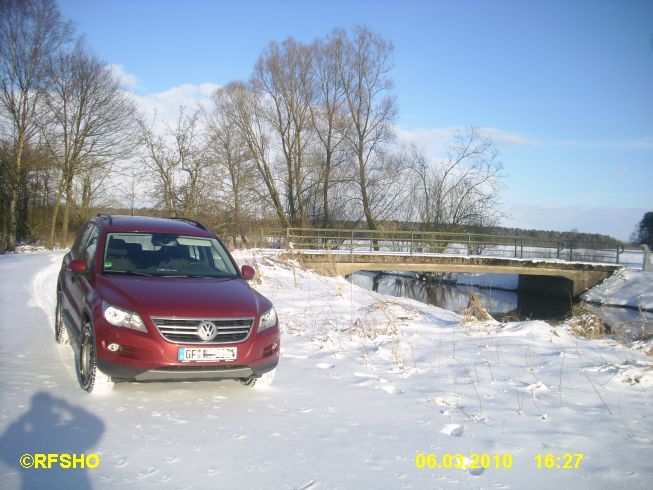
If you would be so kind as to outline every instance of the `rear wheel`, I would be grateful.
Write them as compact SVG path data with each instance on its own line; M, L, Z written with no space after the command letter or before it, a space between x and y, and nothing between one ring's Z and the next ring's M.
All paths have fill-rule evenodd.
M57 292L57 308L54 314L54 340L56 340L57 344L68 344L68 330L66 330L66 327L63 322L63 306L61 301L62 297L61 298L62 293L60 288Z
M65 326L63 321L62 300L62 291L58 289L57 294L57 299L55 315L55 341L59 344L68 344L69 342L68 333Z
M79 351L79 365L78 369L80 386L87 392L92 393L105 392L111 390L113 384L110 378L102 373L97 369L96 358L95 341L91 322L86 322L82 330Z

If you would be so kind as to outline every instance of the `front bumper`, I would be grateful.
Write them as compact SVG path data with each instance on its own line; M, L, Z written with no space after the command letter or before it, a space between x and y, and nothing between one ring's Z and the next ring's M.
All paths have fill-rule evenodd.
M279 360L280 338L278 325L260 332L253 331L247 339L241 342L228 344L204 344L203 347L238 347L237 357L234 361L180 362L177 357L179 347L197 347L197 345L188 345L181 343L174 343L164 339L153 324L146 322L148 334L109 325L101 315L97 315L94 320L97 366L105 374L119 380L144 381L228 379L244 379L260 376L276 367ZM113 352L108 349L109 344L119 344L119 349Z
M98 359L97 366L104 373L117 380L146 382L151 381L187 381L233 379L247 379L253 377L258 377L265 373L274 369L278 363L278 356L273 362L254 368L247 366L232 365L228 366L199 366L195 365L169 366L143 371L117 364L108 363Z

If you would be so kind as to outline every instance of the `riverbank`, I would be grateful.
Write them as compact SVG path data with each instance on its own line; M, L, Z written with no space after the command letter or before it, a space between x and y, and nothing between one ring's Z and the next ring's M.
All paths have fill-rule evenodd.
M624 269L612 275L596 286L582 295L581 298L585 302L601 306L620 307L626 307L653 313L653 272L646 272L639 270Z

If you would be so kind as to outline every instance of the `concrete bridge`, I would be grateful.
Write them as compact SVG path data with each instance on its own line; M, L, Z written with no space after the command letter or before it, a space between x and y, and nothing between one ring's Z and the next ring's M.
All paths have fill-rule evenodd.
M623 266L618 265L541 259L522 259L475 256L463 256L432 254L414 254L383 252L294 250L288 254L307 266L320 272L336 275L345 275L360 271L405 271L431 273L484 273L515 274L519 275L519 289L553 296L576 297L591 288Z

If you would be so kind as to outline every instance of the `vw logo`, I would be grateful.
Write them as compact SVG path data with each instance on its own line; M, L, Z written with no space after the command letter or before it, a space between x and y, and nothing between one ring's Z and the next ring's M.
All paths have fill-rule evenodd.
M207 341L211 340L215 338L218 332L216 325L212 321L205 320L200 323L197 329L197 335L203 340Z

